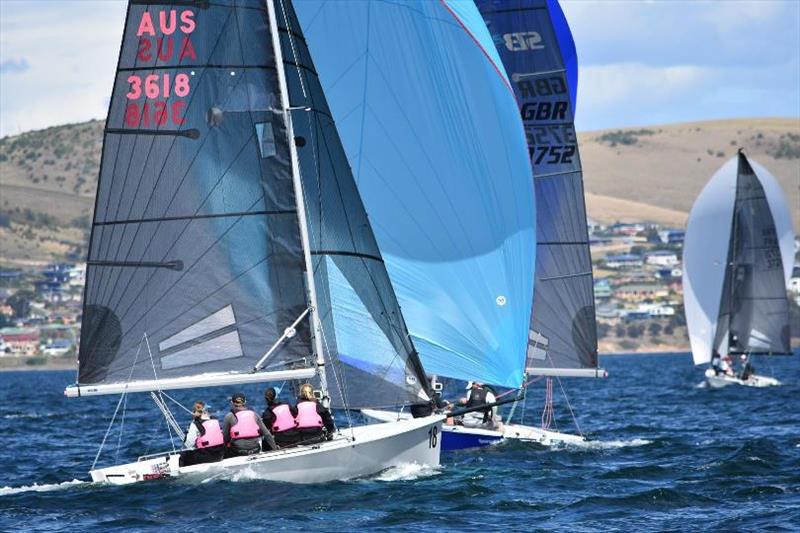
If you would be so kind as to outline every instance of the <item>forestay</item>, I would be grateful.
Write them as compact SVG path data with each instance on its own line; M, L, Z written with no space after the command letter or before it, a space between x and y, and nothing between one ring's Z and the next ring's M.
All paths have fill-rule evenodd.
M281 39L299 163L306 199L310 245L320 316L323 328L329 388L335 406L360 407L393 406L429 400L428 384L413 343L409 335L374 235L307 46L291 2L276 0Z
M710 362L713 349L723 353L789 353L788 305L786 298L786 286L792 270L794 255L794 237L790 215L783 191L775 178L764 167L740 154L731 159L714 175L697 199L690 214L684 246L684 300L687 320L695 365Z
M574 125L575 95L577 84L577 57L574 42L561 8L556 0L477 0L477 4L485 20L515 94L525 129L535 186L537 223L535 283L525 369L532 374L587 376L604 376L605 372L597 368L597 344L592 269L585 206L582 171Z
M497 55L476 7L469 2L424 2L307 1L296 6L349 160L414 342L428 373L513 387L520 386L524 370L520 355L525 352L527 325L530 319L535 251L535 205L521 122L505 77L487 57ZM331 255L323 265L335 279L349 276L340 258ZM367 343L367 336L352 341ZM331 294L338 290L331 280Z
M87 385L178 379L205 373L245 373L307 308L302 259L285 117L280 105L276 68L266 11L262 0L220 0L210 3L130 2L107 123L89 252L80 348L78 384ZM297 332L271 355L266 367L308 366L301 361L312 354L308 316L297 325Z

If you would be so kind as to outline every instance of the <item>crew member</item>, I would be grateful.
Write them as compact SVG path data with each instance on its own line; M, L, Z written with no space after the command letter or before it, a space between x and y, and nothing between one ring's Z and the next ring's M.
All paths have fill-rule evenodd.
M282 448L296 444L299 440L299 436L295 419L292 408L289 404L279 401L276 396L276 390L271 387L265 390L264 396L267 406L262 415L262 420L264 424L270 431L274 437L276 443Z
M717 376L723 373L721 366L721 359L720 354L715 349L712 353L711 363L711 367L714 372Z
M756 372L753 366L750 362L745 354L741 354L740 359L742 364L742 368L739 376L742 381L746 381Z
M225 451L223 434L218 420L210 416L204 402L196 400L193 410L193 419L188 428L184 442L185 450L180 453L179 466L187 466L218 461L222 459Z
M271 434L259 416L246 405L246 396L241 393L236 393L231 398L231 411L224 417L222 430L226 449L226 457L231 457L259 453L261 449L262 437L267 448L274 450L278 448Z
M463 425L469 427L482 427L492 429L501 429L500 418L497 413L497 407L493 406L473 412L465 413L462 419ZM468 408L476 407L488 404L494 404L496 401L495 394L481 383L470 381L465 389L468 391L466 397L459 400L459 402Z
M314 396L313 387L307 383L301 386L297 404L293 411L299 436L299 444L306 444L318 443L326 439L331 440L336 428L332 417L330 411L318 402Z

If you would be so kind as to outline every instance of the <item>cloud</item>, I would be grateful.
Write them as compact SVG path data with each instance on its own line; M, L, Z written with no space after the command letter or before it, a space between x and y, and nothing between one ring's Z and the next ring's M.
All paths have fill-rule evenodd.
M0 62L0 75L19 74L26 72L30 67L28 62L26 58L23 57L19 59L10 59Z
M0 51L0 65L4 65L0 77L0 136L65 123L104 117L108 108L102 104L111 92L125 12L125 3L114 1L38 1L0 0L0 31L2 35ZM13 75L5 69L7 64L12 65Z
M782 1L636 2L606 0L601 2L561 2L575 38L579 59L578 129L593 129L708 119L759 116L800 116L800 2L793 0Z

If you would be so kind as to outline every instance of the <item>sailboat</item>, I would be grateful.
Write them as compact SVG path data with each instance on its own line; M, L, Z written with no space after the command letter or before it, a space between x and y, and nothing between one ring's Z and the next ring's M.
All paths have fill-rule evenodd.
M776 378L756 374L750 366L753 356L791 354L788 304L786 289L792 271L794 256L794 237L790 212L783 192L779 184L766 168L747 158L740 149L738 154L722 166L714 175L699 195L690 212L684 244L683 263L684 304L694 363L698 365L713 363L714 356L742 358L742 367L739 373L717 364L705 370L705 386L719 388L734 384L755 387L775 386L781 384Z
M64 391L69 398L119 393L118 412L127 394L148 391L172 428L181 432L165 401L167 390L256 383L313 380L325 402L342 409L429 401L430 393L423 369L407 329L290 0L231 0L216 2L143 2L130 0L107 122L89 250L77 382ZM176 450L141 457L133 463L91 469L92 480L119 484L195 474L208 475L246 470L268 480L310 483L370 475L400 463L439 465L441 415L341 429L327 442L181 468Z
M353 45L351 53L339 49L319 63L337 83L332 95L334 115L342 109L338 124L361 119L344 133L344 144L369 163L359 175L359 185L416 345L427 370L439 377L470 380L516 389L523 385L527 368L533 374L604 376L597 365L592 284L581 176L572 118L575 85L565 78L576 75L574 44L567 45L566 61L561 57L553 27L566 24L559 9L553 21L537 17L534 22L548 25L541 33L548 39L547 58L540 59L535 47L523 65L533 77L521 80L508 78L505 71L516 72L495 43L503 38L483 22L495 16L490 4L476 6L467 2L422 3L414 8L434 20L455 21L427 40L419 52L435 71L458 69L436 54L456 54L469 68L454 72L473 91L463 95L456 87L428 84L424 73L379 71L367 60L361 69L360 57L392 55L393 25L407 14L402 6L367 3L338 3L335 9L306 3L312 25L335 25L337 13L344 21L367 20L382 39ZM455 102L470 106L459 114L473 119L457 131L421 133L421 143L432 154L421 162L429 168L412 167L417 180L407 180L408 164L386 148L380 133L405 128L407 123L429 123L431 114L451 112ZM507 431L445 426L442 447L452 449L489 444L507 436L549 443L582 438L537 427L506 425ZM534 162L542 177L535 186L548 201L544 206L534 200L528 149L520 132L530 130L529 140L537 143L531 128L550 130L563 142L565 164L551 165L552 155ZM573 90L571 100L565 91L542 99L541 108L555 108L548 122L530 111L540 104L532 88L538 76ZM404 113L395 123L389 117L358 113L358 100L370 104L387 93ZM462 160L445 162L439 171L442 138L464 147ZM419 114L415 102L436 101L443 94L450 99L444 111L426 106ZM364 412L375 419L393 420L410 414L375 409ZM520 18L524 5L495 24L524 25L531 21ZM531 327L532 289L539 293L542 284L539 314ZM322 30L310 44L314 49L331 50L323 38L334 33ZM453 235L476 244L471 251L453 247ZM521 108L510 95L512 81L519 85ZM402 48L404 59L417 53L413 40ZM531 217L546 230L532 231ZM403 78L414 79L413 91L404 85ZM534 264L545 273L534 280ZM430 210L423 198L434 198ZM436 40L433 51L426 43Z

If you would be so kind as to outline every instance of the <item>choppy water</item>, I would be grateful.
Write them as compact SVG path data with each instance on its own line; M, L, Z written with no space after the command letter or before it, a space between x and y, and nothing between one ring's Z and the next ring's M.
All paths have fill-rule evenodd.
M371 478L316 486L295 486L254 479L214 480L197 485L177 480L122 487L98 486L87 482L89 469L116 403L116 398L65 400L62 388L75 377L71 372L25 372L0 374L0 435L6 438L0 458L0 530L123 530L166 529L191 532L201 527L254 530L268 528L330 530L381 529L535 530L606 531L659 530L796 530L800 525L800 365L798 357L760 361L759 370L779 377L785 385L770 389L731 387L721 390L697 389L703 373L692 366L688 355L607 357L603 362L613 376L607 380L565 380L580 426L594 441L582 447L553 450L513 442L488 449L444 454L440 469L405 465ZM110 433L104 463L134 459L137 454L161 449L166 441L151 441L151 435L166 431L152 403L143 395L131 396L122 434ZM223 391L210 389L204 398L223 407ZM570 424L563 401L556 397L560 425ZM185 391L174 396L189 403L198 393ZM528 411L534 421L541 402L531 402ZM261 395L250 389L253 400ZM541 385L532 394L542 395Z

